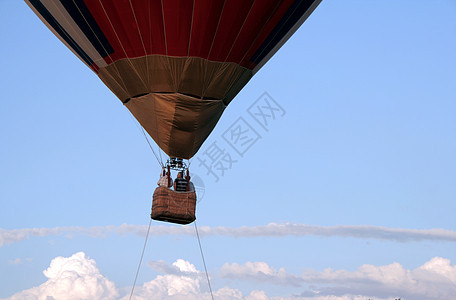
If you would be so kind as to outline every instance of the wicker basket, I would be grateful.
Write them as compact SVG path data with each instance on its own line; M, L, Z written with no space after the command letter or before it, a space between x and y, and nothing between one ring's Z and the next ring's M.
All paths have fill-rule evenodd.
M196 194L194 191L186 192L177 192L165 187L158 187L154 192L152 206L151 218L155 220L164 221L180 224L188 224L192 222L196 219L195 213L196 205Z

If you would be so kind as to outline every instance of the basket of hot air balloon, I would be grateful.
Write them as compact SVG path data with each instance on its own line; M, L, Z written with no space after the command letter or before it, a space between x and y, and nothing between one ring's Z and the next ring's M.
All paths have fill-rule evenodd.
M153 197L153 203L152 207L151 218L155 220L164 221L181 224L188 224L192 222L196 219L195 213L196 203L196 195L195 191L183 192L177 192L165 187L158 187L155 191Z

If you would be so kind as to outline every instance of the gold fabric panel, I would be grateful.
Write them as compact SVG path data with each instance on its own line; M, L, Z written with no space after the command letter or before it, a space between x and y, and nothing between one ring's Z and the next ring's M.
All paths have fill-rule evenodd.
M197 152L216 124L226 106L252 77L252 71L233 63L209 61L201 58L189 57L170 57L159 55L151 55L138 58L119 60L99 70L99 77L127 107L139 122L165 153L172 157L189 159Z
M188 159L194 155L215 126L223 112L225 106L221 100L203 100L189 96L176 93L165 94L157 93L152 93L143 96L132 98L125 105L154 140L165 153L172 157L176 157Z
M236 95L252 76L252 71L233 63L227 62L216 62L196 57L171 57L159 55L150 55L142 57L130 59L122 59L110 64L106 67L99 70L99 77L113 92L121 101L140 95L151 93L178 93L191 95L199 98L224 100L226 104L235 96L230 96L230 99L225 99L226 94ZM243 84L239 89L237 82L242 79Z

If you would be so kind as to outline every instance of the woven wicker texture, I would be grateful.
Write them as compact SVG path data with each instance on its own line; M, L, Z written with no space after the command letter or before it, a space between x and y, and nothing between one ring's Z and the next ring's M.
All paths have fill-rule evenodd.
M165 187L158 187L154 192L152 206L151 218L155 220L164 221L180 224L188 224L192 222L196 219L195 213L196 205L196 194L194 191L188 192L176 192Z

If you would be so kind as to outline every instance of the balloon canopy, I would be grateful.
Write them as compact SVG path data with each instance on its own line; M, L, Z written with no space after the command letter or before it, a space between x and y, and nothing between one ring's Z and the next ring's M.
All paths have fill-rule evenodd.
M173 157L189 159L196 153L215 126L225 108L253 76L299 27L319 4L321 0L146 0L26 0L26 2L51 31L86 64L91 68L108 87L125 105L164 152Z

